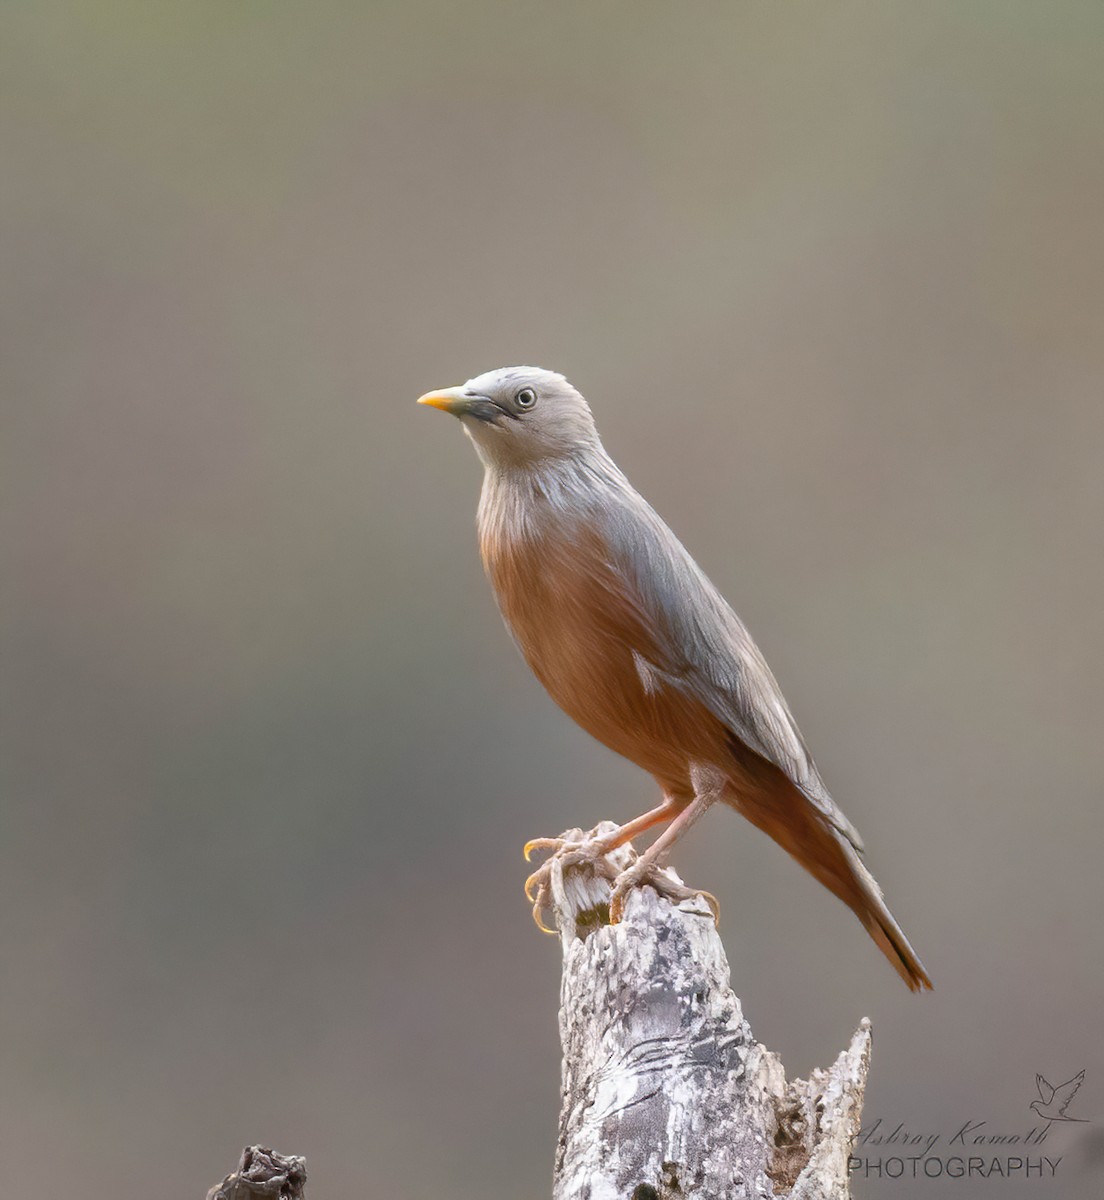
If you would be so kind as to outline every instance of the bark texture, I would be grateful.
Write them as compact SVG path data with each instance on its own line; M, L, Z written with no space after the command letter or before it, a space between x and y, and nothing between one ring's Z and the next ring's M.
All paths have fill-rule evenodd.
M244 1149L237 1169L207 1193L207 1200L304 1200L306 1179L305 1160L299 1156L283 1156L265 1147L251 1146Z
M554 1200L825 1200L848 1200L848 1152L859 1126L870 1051L870 1024L865 1019L832 1067L788 1084L779 1058L755 1040L730 985L727 960L709 908L702 900L674 904L646 886L630 892L621 924L608 925L609 876L629 865L637 856L624 846L595 867L552 864L552 902L563 950L560 1021L562 1048L562 1104L554 1181ZM592 832L599 836L614 827L605 822ZM584 835L576 829L564 835L576 841Z

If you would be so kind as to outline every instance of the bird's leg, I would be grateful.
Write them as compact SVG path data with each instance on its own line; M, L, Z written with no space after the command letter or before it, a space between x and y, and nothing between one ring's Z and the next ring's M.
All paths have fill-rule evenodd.
M660 872L659 862L682 836L723 793L724 777L715 769L699 767L695 763L690 772L695 792L694 800L679 813L650 847L614 880L610 904L610 924L618 924L623 914L625 898L631 888L645 884L652 887L660 894L676 902L701 896L712 910L715 921L719 920L719 906L712 894L696 889L690 889L678 884Z
M689 803L669 795L655 808L599 837L572 831L563 837L533 839L524 846L526 860L534 850L553 850L553 856L525 881L525 892L533 907L534 920L544 932L555 933L540 919L544 910L551 907L553 863L560 869L586 864L611 883L610 920L614 925L621 920L626 895L632 887L646 884L674 902L701 896L712 910L715 920L719 919L719 905L710 893L684 887L660 870L660 864L673 846L723 792L726 780L718 770L694 764L689 770L695 798ZM639 834L664 821L670 824L650 847L626 869L618 874L605 856Z
M661 822L672 820L684 809L685 803L665 795L664 803L599 837L583 835L579 830L559 838L535 838L526 843L523 850L527 862L534 851L551 850L553 855L525 880L525 893L533 907L534 920L544 932L555 933L541 919L543 911L551 907L551 876L553 861L562 868L587 864L611 882L617 877L616 870L604 859L607 854L628 842L634 837Z
M597 840L602 848L601 853L606 854L630 841L638 835L665 821L673 821L684 808L685 804L665 795L664 801L661 805L622 825L616 830Z
M563 838L538 838L528 841L522 849L527 862L534 851L551 850L558 853L569 849L572 853L584 852L586 857L600 857L619 847L659 823L671 820L677 816L684 806L668 795L661 805L622 825L605 836L576 841Z

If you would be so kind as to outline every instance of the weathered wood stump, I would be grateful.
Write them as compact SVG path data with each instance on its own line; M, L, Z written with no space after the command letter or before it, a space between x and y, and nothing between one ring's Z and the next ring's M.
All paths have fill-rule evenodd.
M208 1191L206 1200L303 1200L306 1180L305 1160L299 1156L283 1156L266 1147L249 1146L244 1149L237 1169Z
M562 1103L554 1178L554 1200L848 1200L848 1152L859 1127L871 1045L870 1024L863 1019L849 1046L829 1069L815 1071L810 1079L787 1082L780 1059L756 1041L729 984L729 966L711 913L704 901L673 903L646 886L630 892L621 924L609 925L609 868L620 871L637 857L630 846L612 852L603 868L552 865L552 908L561 937L563 964L561 989ZM583 833L574 829L563 836L578 841ZM604 822L594 833L606 833L612 826Z

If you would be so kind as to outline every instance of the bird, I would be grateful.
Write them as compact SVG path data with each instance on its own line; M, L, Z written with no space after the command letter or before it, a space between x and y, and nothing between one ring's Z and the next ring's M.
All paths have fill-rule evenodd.
M932 982L863 861L863 842L826 788L775 678L746 627L671 530L614 463L599 438L590 406L562 374L534 367L518 366L490 370L461 385L427 392L417 402L458 417L485 468L477 515L480 554L505 624L534 674L560 708L598 741L655 777L662 803L604 835L582 842L536 837L524 851L545 850L592 862L657 825L667 826L643 855L613 880L610 923L619 921L629 889L645 882L670 895L678 889L656 872L672 845L716 801L730 806L770 836L852 911L911 990L931 989ZM531 875L526 891L547 884L547 870Z
M1066 1110L1072 1099L1079 1089L1084 1079L1085 1071L1081 1070L1077 1075L1061 1085L1054 1087L1040 1074L1036 1074L1036 1083L1040 1098L1031 1102L1029 1106L1039 1116L1049 1121L1085 1121L1086 1119L1067 1116Z

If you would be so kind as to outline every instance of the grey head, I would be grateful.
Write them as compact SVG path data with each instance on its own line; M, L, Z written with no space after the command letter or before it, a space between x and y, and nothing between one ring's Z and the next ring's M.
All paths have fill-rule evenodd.
M472 378L464 385L426 393L417 401L458 416L487 468L522 469L584 454L600 445L590 409L581 394L560 374L535 367L517 366L496 369Z

